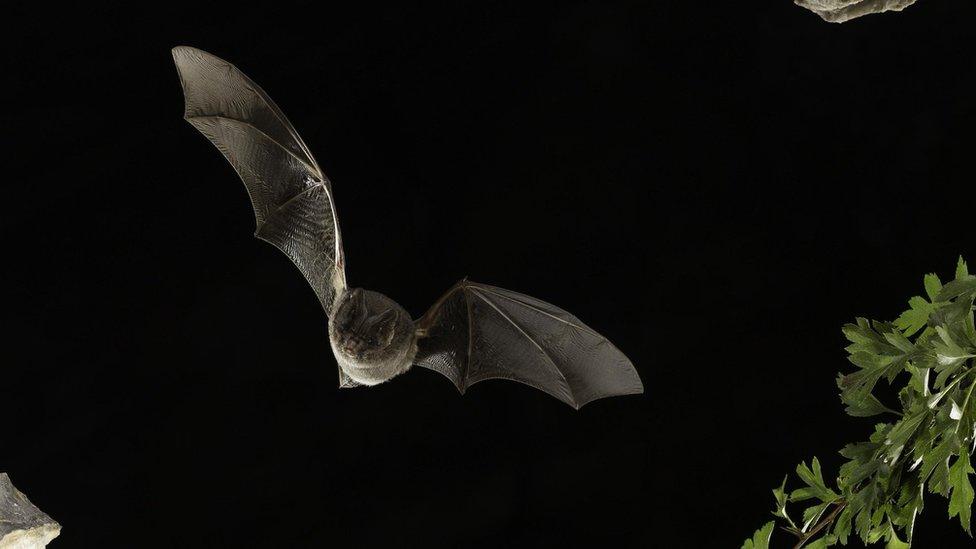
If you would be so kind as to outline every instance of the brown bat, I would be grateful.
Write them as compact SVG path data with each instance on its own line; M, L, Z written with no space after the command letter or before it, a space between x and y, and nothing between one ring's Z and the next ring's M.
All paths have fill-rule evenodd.
M312 286L329 319L329 339L338 364L340 388L383 383L416 365L442 373L463 393L470 385L486 379L509 379L535 387L576 408L603 397L643 393L643 384L629 359L610 342L569 313L540 300L500 288L464 280L453 286L416 322L398 303L375 291L347 287L342 244L331 184L292 125L265 92L233 65L204 51L182 45L172 51L185 96L185 118L217 147L241 177L250 195L256 218L256 236L278 247L292 260Z

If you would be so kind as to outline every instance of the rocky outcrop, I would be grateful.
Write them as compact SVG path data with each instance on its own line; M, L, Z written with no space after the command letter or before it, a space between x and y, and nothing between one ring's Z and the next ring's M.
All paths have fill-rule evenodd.
M0 473L0 549L42 549L52 540L60 534L60 525L40 510L29 501L26 496L14 487L6 473Z
M841 23L865 15L890 11L900 11L913 4L916 0L794 0L795 4L813 11L826 21L836 23Z

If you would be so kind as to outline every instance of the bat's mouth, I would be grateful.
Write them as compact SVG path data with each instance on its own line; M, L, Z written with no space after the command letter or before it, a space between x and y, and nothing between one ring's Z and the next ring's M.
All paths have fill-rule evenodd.
M351 358L359 360L362 360L368 357L368 352L356 346L347 346L342 349L344 354Z
M348 336L339 346L340 350L348 357L358 361L367 360L377 353L384 349L373 344L369 339L355 336Z

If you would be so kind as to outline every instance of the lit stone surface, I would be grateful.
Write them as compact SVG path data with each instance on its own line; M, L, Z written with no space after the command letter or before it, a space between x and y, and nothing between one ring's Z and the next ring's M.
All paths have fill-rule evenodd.
M59 535L61 526L32 504L25 495L18 491L12 484L7 473L0 473L0 549L40 549L46 547L49 542Z
M865 15L890 11L900 11L913 4L916 0L795 0L795 4L813 11L826 21L836 23L841 23Z

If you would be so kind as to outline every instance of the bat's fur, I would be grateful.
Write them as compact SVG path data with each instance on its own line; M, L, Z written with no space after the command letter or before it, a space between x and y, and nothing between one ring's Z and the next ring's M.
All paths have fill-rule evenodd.
M410 369L417 352L416 330L409 314L398 304L380 293L357 288L345 292L340 296L329 323L329 335L334 354L340 367L352 380L360 384L370 386L384 382Z

